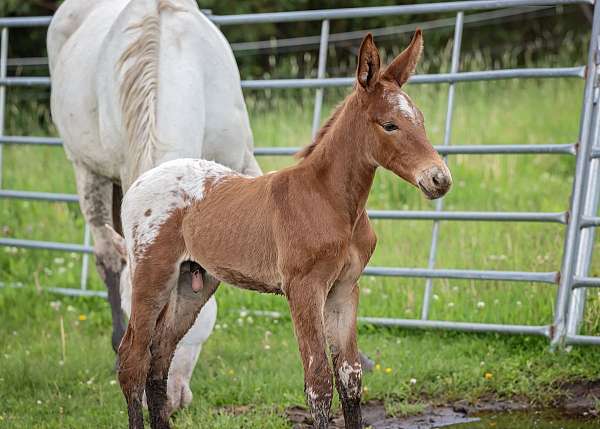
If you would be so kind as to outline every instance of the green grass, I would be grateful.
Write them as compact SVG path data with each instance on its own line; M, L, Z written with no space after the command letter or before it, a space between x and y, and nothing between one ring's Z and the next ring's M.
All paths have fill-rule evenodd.
M123 399L114 380L107 305L101 300L65 298L35 291L36 277L42 286L78 287L81 256L56 252L0 249L0 281L25 285L22 289L0 289L0 353L0 426L15 427L125 426ZM418 411L423 404L494 395L504 398L518 396L544 406L558 395L561 381L595 378L600 370L600 349L579 347L568 353L549 354L547 339L540 338L392 330L362 326L359 339L361 348L376 358L382 369L365 376L366 398L386 399L389 412L400 415ZM193 379L194 403L176 418L176 427L286 427L283 407L303 403L301 367L288 318L275 321L240 316L239 309L288 311L283 299L223 287L218 291L219 327L206 345ZM569 80L461 84L457 88L452 144L531 144L576 142L583 83ZM568 206L574 163L570 157L548 155L522 156L451 156L449 163L456 184L444 202L446 210L509 211L565 211ZM442 222L437 267L503 270L556 271L560 268L564 227L556 224L465 222ZM546 324L551 323L556 286L541 284L436 280L430 318L497 323ZM76 205L0 200L2 236L81 243L83 222ZM4 188L74 193L73 173L60 148L5 147L3 184ZM309 142L312 107L309 97L300 102L279 99L265 104L250 95L248 103L257 146L301 146ZM374 221L380 240L371 265L426 267L431 233L431 221ZM362 278L360 315L415 318L420 314L424 280L369 278ZM416 190L385 171L379 171L369 202L369 208L414 210L434 208ZM408 92L423 110L431 142L442 144L447 86L410 86ZM46 105L30 102L10 106L7 134L51 134ZM600 334L600 301L596 292L590 292L583 330L589 334ZM263 157L259 160L265 172L291 164L291 158ZM66 339L66 358L61 353L60 321L63 317ZM339 95L327 94L327 112L340 100ZM95 272L91 274L90 288L103 289ZM243 415L231 411L230 406L250 406ZM598 255L592 264L592 275L600 275ZM63 304L57 312L49 304L56 299Z

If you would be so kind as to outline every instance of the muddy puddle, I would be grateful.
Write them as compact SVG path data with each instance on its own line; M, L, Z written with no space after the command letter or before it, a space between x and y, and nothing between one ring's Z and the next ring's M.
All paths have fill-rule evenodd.
M582 416L582 418L569 418L556 412L550 411L542 412L515 412L493 413L486 413L478 416L480 421L468 423L446 426L452 429L596 429L600 428L600 419Z
M558 411L526 411L523 405L515 403L503 403L485 404L486 408L492 405L496 407L493 411L483 411L473 408L467 409L460 404L449 407L428 408L420 415L404 417L387 416L383 402L373 401L362 405L363 419L366 428L377 429L430 429L439 428L462 429L600 429L600 418L587 412L567 415L564 410ZM287 417L293 424L293 429L305 429L312 428L312 420L306 408L302 407L291 407L286 410ZM337 415L330 423L331 429L340 429L344 428L343 416Z

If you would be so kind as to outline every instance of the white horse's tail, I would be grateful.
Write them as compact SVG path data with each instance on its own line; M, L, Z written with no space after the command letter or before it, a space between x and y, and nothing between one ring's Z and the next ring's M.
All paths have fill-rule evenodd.
M127 169L124 179L124 191L143 172L155 166L155 156L160 142L157 130L157 106L159 71L160 40L161 36L160 25L160 15L164 9L179 10L167 0L157 0L156 9L145 16L141 22L131 25L127 30L138 30L139 34L123 53L118 61L118 70L125 70L120 87L120 101L123 119L127 136Z

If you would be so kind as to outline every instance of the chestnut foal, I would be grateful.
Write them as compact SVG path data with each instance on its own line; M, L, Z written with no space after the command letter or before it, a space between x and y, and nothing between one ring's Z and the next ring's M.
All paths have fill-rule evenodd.
M127 402L130 428L143 428L141 399L145 388L153 428L169 428L166 386L170 361L177 344L192 324L198 312L223 281L244 289L281 294L287 298L304 368L305 391L316 429L328 427L334 377L343 409L346 428L361 428L361 369L356 336L356 317L359 293L357 282L376 246L376 237L366 214L365 205L378 165L386 168L420 189L429 198L440 198L451 186L450 171L426 138L422 113L401 89L413 72L422 52L422 35L418 29L409 46L386 68L380 71L380 58L371 35L365 36L360 49L355 89L337 109L313 143L300 153L302 160L295 166L261 177L251 178L214 163L201 160L184 159L167 162L141 176L125 195L122 215L133 284L132 317L119 349L119 380ZM196 262L189 282L177 282L181 264L186 261ZM329 344L334 369L330 368L326 351Z

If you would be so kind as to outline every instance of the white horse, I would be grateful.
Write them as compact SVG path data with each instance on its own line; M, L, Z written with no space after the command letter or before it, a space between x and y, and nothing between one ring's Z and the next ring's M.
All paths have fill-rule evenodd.
M104 225L113 225L118 232L121 228L119 214L122 195L141 173L166 161L179 158L200 158L214 160L242 173L255 176L262 174L253 154L253 141L246 108L241 91L239 73L231 49L223 35L199 10L194 0L66 0L57 11L48 30L47 46L52 80L51 108L54 121L63 140L66 153L74 167L81 209L93 235L97 269L107 287L113 322L112 345L116 351L125 327L121 304L128 314L130 310L130 284L125 281L120 294L119 288L120 276L126 263L113 244L113 233ZM177 349L169 375L169 399L174 409L188 404L191 399L189 380L202 343L211 333L216 316L216 304L213 300L198 316L196 323ZM182 266L181 282L189 280L189 267Z

